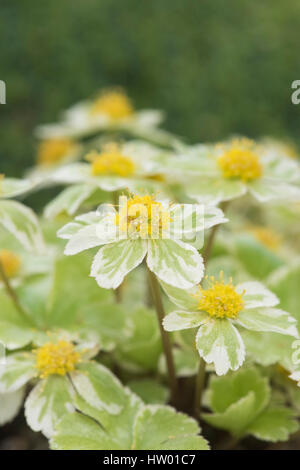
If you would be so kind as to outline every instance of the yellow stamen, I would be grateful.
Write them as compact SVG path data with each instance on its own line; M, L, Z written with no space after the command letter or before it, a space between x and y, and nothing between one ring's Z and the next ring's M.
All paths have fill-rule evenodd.
M244 140L237 140L233 141L232 146L228 149L218 158L217 163L225 178L238 178L244 181L250 181L261 177L263 169L258 156L252 149L252 145L248 141Z
M0 250L0 262L5 274L8 278L12 278L16 276L18 273L20 269L21 263L20 257L12 252L7 250Z
M120 149L117 145L112 143L113 144L107 144L102 152L98 153L95 151L90 152L86 157L87 160L91 161L91 171L92 175L96 176L103 175L114 175L124 177L132 176L135 172L135 165L131 158L127 156L123 155Z
M232 283L232 280L226 285L223 279L223 274L221 271L220 277L220 281L215 281L214 277L210 277L210 282L211 286L207 289L204 289L199 285L199 293L195 294L199 300L198 309L207 313L211 316L217 318L228 318L233 319L237 318L239 312L243 309L244 305L242 297L243 294L238 294L235 289Z
M58 163L74 150L75 144L69 139L60 138L62 139L51 139L43 141L40 145L38 149L37 160L38 165L48 165L46 166L52 165Z
M261 227L257 226L258 227L251 227L249 230L258 241L259 241L265 246L269 249L273 251L277 251L279 249L281 242L281 237L269 228L265 227Z
M141 237L148 238L148 236L155 238L159 238L163 230L168 230L171 219L168 210L164 210L162 204L149 195L141 196L135 195L131 195L129 199L126 199L126 203L121 206L116 218L116 224L119 225L121 231L129 233L138 233Z
M59 375L63 376L74 370L75 366L81 359L80 354L75 349L73 343L64 340L60 340L55 344L50 342L45 344L35 351L36 357L36 366L40 378L45 378L51 375Z
M129 99L126 94L119 90L108 91L103 92L95 101L91 107L91 114L95 115L98 114L104 114L115 120L121 119L132 115L134 111L133 107Z

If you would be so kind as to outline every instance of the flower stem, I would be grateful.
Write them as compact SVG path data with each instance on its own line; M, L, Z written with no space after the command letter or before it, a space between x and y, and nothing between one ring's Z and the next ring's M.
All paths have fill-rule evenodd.
M5 288L8 295L11 299L20 315L29 323L33 326L34 326L34 324L32 320L22 306L17 295L10 282L9 279L6 274L2 264L0 260L0 279L1 277Z
M202 357L200 357L200 360L196 377L195 386L194 407L194 417L199 420L200 416L202 399L202 397L205 381L205 372L206 364Z
M168 373L170 389L171 393L171 401L174 405L177 400L177 389L178 389L173 356L171 344L170 339L168 333L164 330L163 325L163 319L165 315L161 294L160 287L156 277L154 273L147 268L148 276L152 294L153 300L156 310L161 336L164 354L165 356Z
M206 265L209 259L213 245L217 232L221 224L217 224L219 225L216 225L211 228L209 236L204 250L203 255L204 264ZM224 201L220 206L223 211L224 212L228 205L230 201Z

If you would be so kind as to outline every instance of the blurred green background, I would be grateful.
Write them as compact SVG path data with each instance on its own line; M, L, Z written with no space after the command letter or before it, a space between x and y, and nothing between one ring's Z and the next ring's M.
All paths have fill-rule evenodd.
M237 132L253 137L269 135L299 140L300 107L291 104L291 81L300 78L300 64L298 46L300 23L300 0L75 0L1 0L0 12L1 22L0 38L2 51L0 78L7 84L7 104L0 106L1 141L0 150L0 171L9 175L21 175L24 168L34 163L36 142L31 134L36 124L56 120L60 111L74 103L95 93L99 88L118 84L124 86L138 108L149 107L166 109L168 117L164 127L194 142L220 139Z

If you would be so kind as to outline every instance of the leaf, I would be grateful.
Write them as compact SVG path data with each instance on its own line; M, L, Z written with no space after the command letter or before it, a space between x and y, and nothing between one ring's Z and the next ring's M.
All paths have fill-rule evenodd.
M130 326L131 332L129 336L121 339L115 352L117 358L124 368L137 372L147 370L154 371L156 370L158 361L162 350L161 339L156 315L154 311L144 307L140 307L133 310L129 310L126 313Z
M1 402L0 411L0 427L7 423L13 420L17 415L20 409L23 402L25 390L24 388L20 388L20 389L12 393L0 394L0 404Z
M295 413L290 409L283 407L269 407L252 423L248 429L249 433L262 440L274 442L288 440L290 434L295 432L299 429L299 425L295 419Z
M210 320L205 324L200 327L196 336L196 346L201 357L208 363L214 363L217 375L223 375L227 373L229 369L236 370L241 366L245 358L245 348L241 337L237 329L226 319L224 320L218 319L216 320Z
M293 369L292 357L293 353L292 344L295 340L294 338L274 333L253 332L253 331L242 329L241 334L246 346L247 353L255 362L264 366L268 366L280 362L281 365L289 370Z
M209 450L207 442L198 434L200 430L196 421L186 415L177 412L170 407L155 405L147 405L139 413L136 419L134 429L134 440L132 448L135 450L165 450L169 449L184 450Z
M169 396L169 392L167 388L162 385L154 380L150 379L143 379L139 380L134 380L128 383L129 388L135 393L142 399L144 403L149 404L165 404L168 400Z
M123 388L123 407L118 415L112 415L102 408L98 409L91 406L82 398L78 396L75 397L76 408L86 416L76 412L65 415L58 425L56 432L52 438L51 443L51 448L56 449L75 450L111 450L118 449L120 450L131 449L133 438L133 428L136 417L139 410L142 406L141 400L127 389Z
M124 401L124 393L122 385L119 381L110 371L110 370L98 363L81 363L83 364L78 364L76 370L70 373L71 379L77 392L86 400L89 405L98 409L103 409L110 414L119 414L122 409Z
M283 261L275 254L255 239L251 235L245 234L235 238L235 243L234 250L237 258L250 275L257 279L264 279L277 268L283 265Z
M213 414L204 414L203 417L208 423L219 428L227 430L239 437L247 434L248 427L258 415L262 412L269 402L270 396L270 388L266 379L261 376L256 369L245 369L224 377L216 377L211 380L209 392L210 394L210 405L213 411Z
M298 259L296 262L289 266L286 266L275 271L271 277L269 283L269 285L272 290L279 298L281 307L292 314L300 322L300 312L299 308L300 300L300 292L299 288L300 282L300 263Z
M23 245L25 249L32 252L41 253L45 252L45 245L42 234L37 217L31 209L18 202L9 200L0 200L0 224L8 231Z
M203 276L204 270L203 259L195 248L188 244L177 240L166 239L162 240L149 240L149 246L147 260L147 264L150 270L155 273L160 280L172 286L184 289L188 289L199 283Z
M106 245L99 250L94 259L91 270L91 276L95 278L99 286L108 289L112 288L115 289L122 283L125 276L142 262L147 252L147 244L145 240L135 240L128 239Z
M31 342L34 336L34 331L31 326L26 320L21 317L19 313L16 309L10 298L4 293L3 289L0 288L0 340L5 346L8 350L21 348Z
M7 393L14 392L23 387L28 381L36 376L35 362L33 354L24 352L20 352L7 356L3 365L0 365L0 393Z
M67 377L61 377L57 375L53 375L43 380L40 380L30 393L25 403L25 416L28 424L31 429L37 432L41 431L46 437L50 437L53 433L55 427L59 420L63 417L65 413L72 411L74 408L72 403L73 401L74 391Z

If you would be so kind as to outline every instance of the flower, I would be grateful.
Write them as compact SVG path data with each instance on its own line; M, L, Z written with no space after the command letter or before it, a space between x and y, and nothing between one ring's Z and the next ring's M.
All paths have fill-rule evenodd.
M262 146L256 146L254 142L244 139L235 139L227 143L210 146L196 146L176 159L172 159L169 164L173 171L180 171L190 175L187 190L188 195L197 200L216 203L233 199L242 196L248 191L260 202L283 199L292 200L300 200L300 188L295 184L300 177L300 167L296 160L289 159L279 153L265 151Z
M92 212L76 217L74 222L69 223L58 232L58 236L69 240L65 249L65 255L74 255L84 250L103 245L95 257L92 265L91 276L95 278L99 286L106 288L117 288L122 282L125 276L142 262L145 257L148 268L152 271L162 280L171 285L183 288L189 288L201 281L203 274L203 262L202 258L193 244L198 244L204 230L218 224L226 221L221 210L212 206L207 207L203 214L203 207L197 204L191 205L170 204L166 201L158 201L155 197L147 196L132 195L128 198L121 197L118 212L112 205L102 205L97 212Z
M21 261L19 256L12 252L8 250L2 250L4 249L0 250L0 263L6 277L8 278L12 278L16 276L19 272L20 271Z
M227 283L223 278L222 272L218 281L211 276L208 280L208 287L199 286L187 291L176 289L165 284L163 286L168 296L180 309L168 314L164 319L164 328L168 331L173 331L199 327L196 337L196 346L200 356L208 363L214 363L217 375L226 374L229 369L236 370L242 365L245 359L245 348L243 340L236 326L259 332L271 332L298 337L298 332L296 326L296 320L288 313L276 307L279 303L278 298L260 283L255 281L242 283L234 286L231 279Z
M161 111L149 109L137 111L128 97L121 89L109 89L103 91L93 100L80 102L64 112L60 123L39 126L36 131L36 136L43 139L64 138L79 138L91 135L100 132L123 131L135 136L152 140L162 145L172 145L179 140L167 132L156 127L162 122L164 115Z
M0 367L0 393L13 393L23 389L26 384L34 381L35 385L25 402L25 413L27 421L33 430L42 432L48 437L53 434L54 428L61 416L69 410L74 410L73 399L75 391L72 382L81 378L86 379L86 370L90 363L90 358L96 355L99 349L98 345L94 343L81 343L65 332L49 333L48 339L43 338L44 342L34 347L29 351L19 351L11 354L7 357L4 365ZM104 367L104 381L105 375L110 374Z
M49 139L42 141L39 145L37 156L37 164L42 166L46 166L48 167L59 164L64 163L77 157L78 152L78 148L77 144L70 139L64 138L58 138L56 139Z
M127 188L133 191L140 189L152 191L153 190L163 190L158 177L162 165L161 160L163 160L166 152L159 149L149 144L138 141L133 141L122 145L113 142L108 143L102 147L100 152L95 150L88 153L85 158L89 163L77 163L64 166L59 169L53 174L52 179L55 183L72 184L85 184L95 189L99 188L105 191L114 191Z

